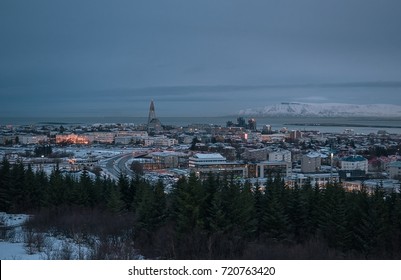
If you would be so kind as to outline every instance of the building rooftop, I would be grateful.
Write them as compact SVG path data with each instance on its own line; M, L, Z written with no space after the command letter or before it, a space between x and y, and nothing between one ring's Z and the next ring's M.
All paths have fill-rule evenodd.
M401 161L396 161L391 163L387 166L392 167L396 167L401 168Z
M153 156L165 157L172 156L186 156L186 154L181 152L169 151L165 151L161 152L154 152L150 154Z
M321 154L317 152L311 152L305 155L308 157L311 158L316 158L321 157Z
M350 156L342 159L342 161L353 162L366 161L367 159L361 156L357 155L358 156Z
M221 160L225 160L227 159L220 154L218 153L214 153L204 154L198 153L193 156L193 157L199 159L203 159L207 160L209 159L218 160L216 159Z

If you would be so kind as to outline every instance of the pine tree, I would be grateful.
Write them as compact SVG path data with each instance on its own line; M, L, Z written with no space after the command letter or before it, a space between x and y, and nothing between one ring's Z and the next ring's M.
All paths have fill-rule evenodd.
M257 220L255 214L256 213L254 205L254 200L253 193L254 191L252 186L247 180L241 187L240 193L237 202L238 209L237 214L237 218L235 222L238 227L241 234L246 238L250 238L254 236L257 231Z
M24 207L24 211L39 210L41 207L41 201L43 200L42 195L42 191L38 181L32 169L31 165L28 165L28 166L25 173L24 194L24 201L23 203Z
M57 164L56 166L52 171L49 178L48 198L50 204L57 207L62 205L66 203L67 199L67 188L65 184L65 181L62 174L61 173ZM74 201L77 201L76 197Z
M49 193L50 193L49 188L49 183L48 178L46 174L43 169L39 169L41 170L36 170L35 175L35 179L37 182L40 194L40 201L37 202L39 203L41 208L46 208L50 206L50 202Z
M113 213L120 213L124 208L124 204L121 198L121 194L117 188L115 187L117 186L113 186L110 188L110 192L107 199L107 209Z
M24 205L24 200L25 194L24 196L25 182L25 170L24 166L22 162L18 162L12 165L10 176L11 176L11 188L9 194L10 192L11 198L11 211L18 212L23 211Z
M11 169L9 161L4 157L1 163L0 170L0 211L8 212L10 209L12 205L12 199L11 188L12 184Z
M204 222L201 215L204 196L201 188L201 184L199 180L194 173L191 173L189 179L181 178L177 183L173 191L174 192L173 205L173 215L176 226L176 232L180 234L188 233L204 228Z
M284 202L285 188L284 183L278 174L273 182L269 181L271 185L266 187L265 197L266 210L263 214L262 219L262 227L266 236L277 240L281 240L287 238L288 234L289 226L289 222L287 214L285 210L285 200Z
M153 193L154 198L152 224L153 222L153 227L156 228L160 227L165 221L167 213L166 205L166 199L165 188L162 180L159 180L155 187L154 188Z
M203 208L202 214L202 218L204 221L204 229L209 232L219 231L219 228L225 226L220 222L223 222L223 219L221 219L222 214L221 207L221 203L220 196L218 192L218 181L212 173L208 173L208 179L203 182L203 187L205 191L205 196L203 201L202 210ZM219 220L219 222L216 221Z
M97 201L97 195L93 187L93 182L89 175L89 174L86 168L84 168L80 176L78 184L78 189L79 193L78 200L79 205L87 207L93 207L96 205Z
M138 228L147 232L151 232L160 227L164 223L166 216L166 200L163 183L160 181L153 187L149 185L141 192L142 197L137 209L138 223Z
M307 220L308 214L307 203L305 198L302 194L300 188L296 182L293 189L289 190L289 198L287 210L287 215L288 213L290 231L294 237L295 241L300 242L304 240L308 230L307 225Z
M348 250L351 237L351 232L348 231L347 216L348 208L347 208L345 192L337 183L333 184L328 184L323 192L322 203L322 207L321 209L322 213L320 223L320 229L326 239L328 243L331 247L339 249L343 251Z
M128 211L131 209L133 201L133 198L132 193L130 188L131 186L127 176L125 174L121 173L120 173L117 184L119 191L120 189L121 194L121 198L124 204L123 208L127 211Z
M267 198L264 194L264 187L259 186L259 184L257 181L253 194L254 205L256 224L256 235L259 236L262 232L266 230L264 227L263 220L263 216L266 210L267 204L264 200Z

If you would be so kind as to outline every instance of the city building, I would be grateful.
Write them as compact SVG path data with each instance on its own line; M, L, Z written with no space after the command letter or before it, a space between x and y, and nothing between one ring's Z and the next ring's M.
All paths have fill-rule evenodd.
M294 141L299 139L302 138L302 132L298 130L292 130L291 129L290 134L289 136L290 140Z
M365 158L361 156L357 155L353 155L342 159L340 162L341 166L341 170L346 171L354 171L358 170L363 171L366 173L368 172L368 160Z
M282 161L291 163L292 159L292 156L290 151L286 150L279 150L270 152L269 153L268 157L269 161L273 162Z
M8 143L13 144L15 144L16 140L16 136L12 135L0 135L0 145L4 145Z
M68 134L59 134L57 135L56 136L56 144L82 144L86 145L91 143L92 142L87 135Z
M88 137L88 138L92 140L91 142L103 144L110 144L114 143L115 135L117 135L113 132L94 132L92 133L88 133L84 135Z
M126 145L135 143L147 137L148 137L148 133L145 131L124 131L122 132L118 132L114 140L115 144L119 144Z
M264 148L262 149L247 149L241 154L241 158L244 160L251 161L266 161L268 158L269 153L269 149L268 148Z
M144 163L144 169L151 170L159 169L182 168L187 168L188 166L188 160L189 156L185 153L168 151L163 151L165 152L156 152L149 154L152 158L152 160L148 162Z
M359 181L361 180L344 181L342 182L342 186L348 191L359 191L363 189L361 188L365 188L366 191L370 193L374 192L377 187L378 187L382 188L385 192L389 192L390 193L394 191L398 192L399 191L400 183L398 180L384 179L370 179L372 180L367 180Z
M316 152L310 152L310 153L303 155L301 159L301 172L304 173L314 173L318 171L320 171L321 165L321 154Z
M262 142L271 143L277 143L284 142L287 137L287 135L285 134L279 133L276 133L272 134L262 134L261 136L261 140Z
M248 178L247 165L240 162L227 162L225 157L218 153L214 153L204 154L198 153L189 158L189 167L191 172L195 172L198 176L202 178L206 178L209 173L232 176L243 178Z
M19 139L20 144L28 145L45 143L48 142L48 137L45 135L21 135L20 134Z
M146 132L151 133L157 133L161 131L162 130L162 126L160 121L156 116L154 103L153 99L150 104L147 127L148 131Z
M149 147L147 146L166 147L170 147L178 144L178 142L176 139L168 138L165 136L160 136L156 137L148 137L143 139L144 143L144 146Z
M264 161L254 164L256 165L255 172L256 170L256 174L253 175L257 178L265 178L269 176L269 174L273 176L273 177L278 174L282 177L287 177L291 175L292 171L291 162L279 161Z
M388 170L390 178L395 179L400 179L401 177L401 161L396 161L389 164L388 165Z
M309 183L313 186L317 185L321 188L324 188L328 183L333 182L339 182L339 173L336 172L332 173L308 173L304 174L300 173L298 174L294 174L287 179L284 181L286 181L286 185L289 186L294 187L295 183L300 187L301 187L307 182L311 182Z
M248 120L248 129L250 129L252 131L256 131L257 127L256 120L253 118L252 118Z
M272 132L272 126L270 125L264 125L262 129L262 133L265 134L271 134Z

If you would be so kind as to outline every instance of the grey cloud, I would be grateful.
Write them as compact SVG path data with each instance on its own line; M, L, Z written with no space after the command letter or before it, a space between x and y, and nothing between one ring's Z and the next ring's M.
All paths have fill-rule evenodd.
M147 110L149 100L154 98L161 114L203 114L218 115L261 104L294 101L332 102L336 101L356 103L377 102L400 104L401 64L400 10L401 2L397 0L341 0L331 1L309 0L252 1L240 0L171 1L157 0L123 0L116 2L102 0L78 1L44 0L38 1L0 1L0 96L2 109L0 115L38 115L44 112L51 114L130 114L134 111L141 114Z

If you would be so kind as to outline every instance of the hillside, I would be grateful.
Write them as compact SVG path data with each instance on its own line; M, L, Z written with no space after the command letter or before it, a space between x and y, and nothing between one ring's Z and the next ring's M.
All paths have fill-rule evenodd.
M249 116L277 116L300 117L401 117L401 106L386 104L377 104L361 105L353 104L331 103L280 103L282 104L270 105L264 107L256 108L244 109L239 112L240 115Z

